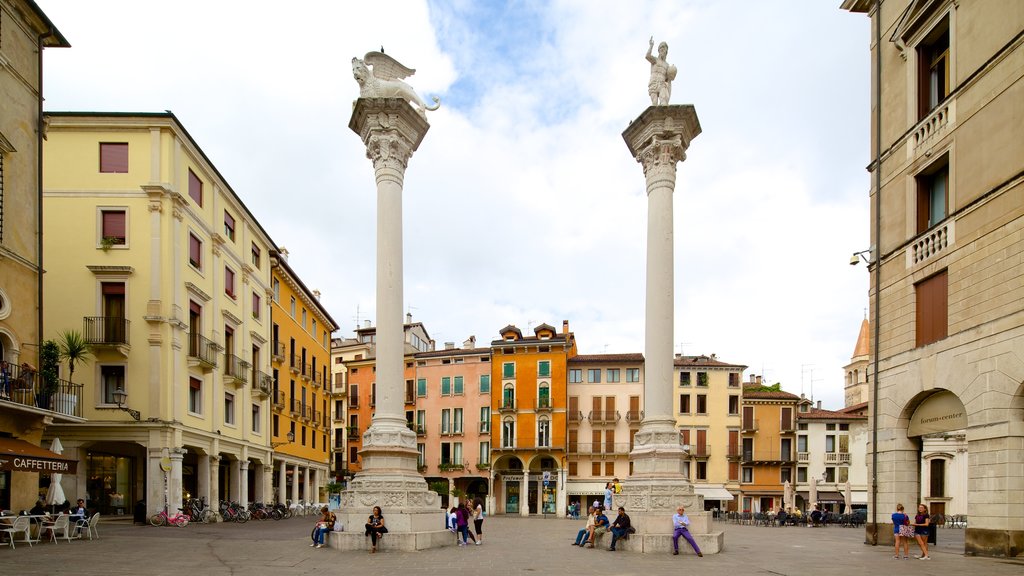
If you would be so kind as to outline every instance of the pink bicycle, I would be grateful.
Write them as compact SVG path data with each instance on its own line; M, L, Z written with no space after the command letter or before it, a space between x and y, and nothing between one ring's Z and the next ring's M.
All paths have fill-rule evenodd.
M189 518L186 514L179 512L172 515L168 515L166 509L158 513L151 516L149 520L151 525L156 526L167 526L172 525L180 527L188 526Z

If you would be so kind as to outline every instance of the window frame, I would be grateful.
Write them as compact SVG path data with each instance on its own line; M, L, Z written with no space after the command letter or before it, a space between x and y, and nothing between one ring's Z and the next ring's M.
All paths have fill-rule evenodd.
M99 142L99 173L106 174L128 174L130 166L130 150L128 142Z
M914 284L915 324L915 346L919 348L947 338L949 334L949 300L948 271L944 269Z
M97 208L97 242L96 247L106 250L112 248L124 249L128 247L129 213L128 207L124 206L102 206ZM107 214L112 216L121 213L121 226L122 230L120 236L115 233L108 233L107 222ZM112 239L110 245L106 244L107 237Z
M189 234L189 253L188 257L189 265L196 270L201 272L203 269L203 242L195 233L190 231Z
M225 236L233 242L236 240L236 220L230 213L228 210L224 210L224 230Z
M190 167L188 170L188 195L199 207L203 207L203 181Z

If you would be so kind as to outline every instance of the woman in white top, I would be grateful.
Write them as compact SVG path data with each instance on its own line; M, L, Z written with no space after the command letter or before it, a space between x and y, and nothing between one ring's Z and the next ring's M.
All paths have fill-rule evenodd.
M482 545L482 527L484 516L484 511L482 505L482 501L479 497L474 499L473 517L474 521L474 529L476 537L475 540L477 545Z

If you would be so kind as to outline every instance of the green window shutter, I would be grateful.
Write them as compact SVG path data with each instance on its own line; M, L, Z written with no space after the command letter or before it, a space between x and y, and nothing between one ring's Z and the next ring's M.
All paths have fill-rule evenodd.
M441 395L451 395L451 377L442 377L441 382Z
M426 379L417 379L417 397L426 397Z
M540 361L538 367L538 376L543 377L550 377L550 361Z
M454 395L462 395L464 392L464 380L462 376L454 376Z
M490 393L490 375L480 375L480 393Z
M515 378L515 363L503 363L503 378Z

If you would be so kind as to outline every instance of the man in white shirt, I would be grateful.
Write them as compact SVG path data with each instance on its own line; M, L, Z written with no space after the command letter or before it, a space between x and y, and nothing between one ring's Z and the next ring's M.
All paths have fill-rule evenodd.
M697 556L704 557L693 537L689 532L688 527L690 523L688 517L685 513L685 508L681 505L677 507L677 512L673 517L673 555L678 555L678 539L682 535L690 544Z

